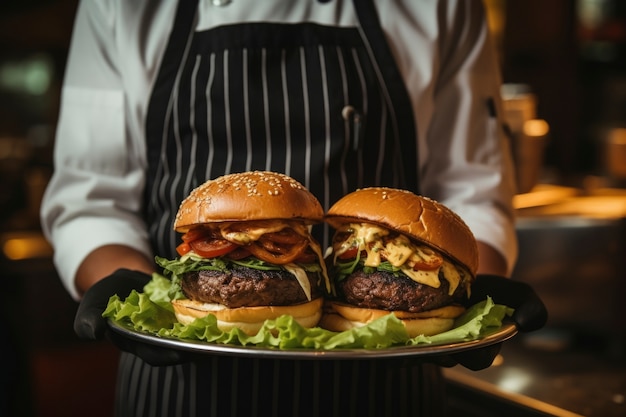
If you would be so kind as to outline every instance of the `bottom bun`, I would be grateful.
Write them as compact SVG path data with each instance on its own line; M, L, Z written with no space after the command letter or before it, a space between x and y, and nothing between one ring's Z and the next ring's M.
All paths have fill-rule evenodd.
M466 311L464 307L457 305L448 306L429 311L417 313L413 313L402 311L391 311L363 308L349 305L344 303L334 302L327 302L324 313L318 325L328 330L339 332L363 326L374 320L392 313L405 325L407 332L411 338L421 335L429 336L444 332L452 328L454 324L454 320Z
M220 304L213 304L203 303L186 299L173 300L172 304L176 318L181 324L190 324L196 319L212 314L216 316L218 328L223 331L229 331L234 328L238 328L248 335L255 335L267 319L275 319L283 315L290 315L302 326L306 328L316 327L321 317L322 297L306 303L289 306L266 306L244 307L230 309Z

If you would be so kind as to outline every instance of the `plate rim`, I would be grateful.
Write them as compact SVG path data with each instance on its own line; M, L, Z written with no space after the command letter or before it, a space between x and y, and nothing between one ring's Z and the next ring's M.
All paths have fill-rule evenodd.
M493 330L481 338L450 343L434 344L423 344L412 346L395 346L377 349L356 348L316 349L282 349L267 347L232 345L234 344L213 343L197 340L162 337L151 333L138 331L125 324L108 318L109 328L117 334L132 340L146 343L160 347L180 350L197 354L282 359L324 359L328 360L401 358L419 356L434 356L450 354L485 347L508 340L515 336L519 332L514 322L506 321L499 328Z

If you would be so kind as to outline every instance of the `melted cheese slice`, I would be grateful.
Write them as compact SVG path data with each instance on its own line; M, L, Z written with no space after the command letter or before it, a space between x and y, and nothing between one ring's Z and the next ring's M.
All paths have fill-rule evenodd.
M445 261L442 266L444 276L449 283L449 295L453 294L456 289L462 281L461 274L457 268L449 262Z
M399 235L384 242L384 237L390 235L388 230L375 225L364 223L358 224L352 223L345 226L338 231L351 234L347 239L334 245L335 258L356 246L359 252L365 251L367 255L364 262L365 266L376 267L380 265L383 256L393 266L400 269L404 274L414 281L435 288L439 288L441 284L439 277L440 271L449 283L449 294L453 293L461 283L464 273L459 268L427 246L414 243L407 236ZM414 269L414 265L421 262L441 265L431 269Z
M320 266L322 270L322 275L324 279L327 292L334 295L334 290L332 287L330 279L328 273L326 263L323 256L321 248L317 241L313 239L309 232L308 234L309 242L309 246L315 253L318 258Z
M223 238L231 242L241 245L246 245L258 240L263 234L278 232L288 226L292 227L283 221L271 220L265 220L263 221L244 223L223 223L219 225L220 232ZM296 229L306 228L306 226L294 223L293 227L300 235L301 233Z
M295 276L299 284L303 290L308 300L311 301L311 288L309 279L305 270L295 264L291 263L292 264L287 264L283 265L284 268Z
M435 270L415 270L409 267L410 268L400 268L402 272L408 276L413 280L419 283L430 286L434 288L439 288L441 284L439 277L439 267Z

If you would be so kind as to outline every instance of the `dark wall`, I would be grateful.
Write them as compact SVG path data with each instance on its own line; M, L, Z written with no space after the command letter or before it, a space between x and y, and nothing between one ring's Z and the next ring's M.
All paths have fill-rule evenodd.
M618 0L605 0L605 15L594 28L584 23L580 6L573 0L526 0L506 2L506 24L502 44L502 64L504 81L510 83L525 83L530 85L538 99L537 116L548 121L551 128L550 142L546 151L546 163L554 168L563 182L576 181L585 174L602 174L600 155L602 142L608 128L626 125L626 3Z

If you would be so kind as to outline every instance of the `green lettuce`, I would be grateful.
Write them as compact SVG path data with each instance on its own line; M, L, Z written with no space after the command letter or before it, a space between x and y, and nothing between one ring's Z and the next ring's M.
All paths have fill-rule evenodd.
M462 316L457 319L454 327L449 331L432 336L421 336L410 338L403 324L392 314L380 318L365 326L341 332L333 332L317 327L308 329L301 326L290 315L284 315L273 320L267 320L256 335L250 336L237 329L224 332L218 328L215 316L209 315L186 326L177 322L170 301L182 297L176 281L154 273L152 280L144 287L143 292L134 291L123 301L116 295L111 297L103 316L138 331L152 334L156 336L235 345L287 349L315 349L319 350L338 349L378 349L398 346L453 343L477 339L500 327L505 317L512 314L513 310L505 306L495 304L490 297L469 308Z

